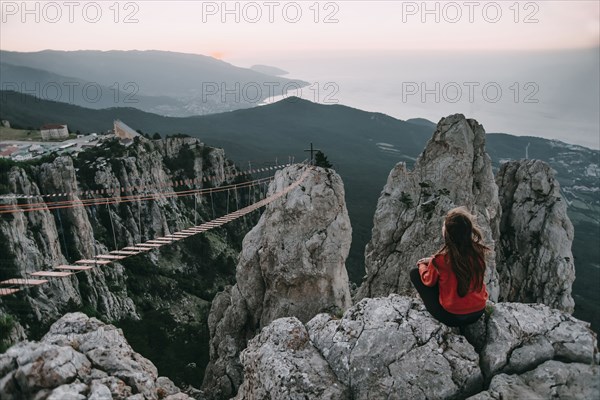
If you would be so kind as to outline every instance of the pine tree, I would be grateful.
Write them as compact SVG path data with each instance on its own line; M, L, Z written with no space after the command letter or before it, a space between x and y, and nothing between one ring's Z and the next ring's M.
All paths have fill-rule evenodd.
M322 151L317 151L315 155L315 165L319 167L326 168L332 168L333 165L330 163L325 155Z

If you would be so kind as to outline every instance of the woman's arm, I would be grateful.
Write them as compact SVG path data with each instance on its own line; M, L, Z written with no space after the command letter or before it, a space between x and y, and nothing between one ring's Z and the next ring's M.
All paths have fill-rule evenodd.
M429 287L434 286L437 282L439 277L439 273L435 265L433 257L429 257L422 259L417 262L421 279L424 285Z

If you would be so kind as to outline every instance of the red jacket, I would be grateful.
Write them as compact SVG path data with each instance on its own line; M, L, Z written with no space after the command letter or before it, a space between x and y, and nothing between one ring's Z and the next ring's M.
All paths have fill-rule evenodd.
M457 292L457 279L450 263L449 256L442 254L438 254L427 264L422 263L418 265L422 282L427 286L431 287L439 283L439 297L440 305L447 311L454 314L468 314L483 310L485 308L488 295L485 283L480 291L471 291L461 298Z

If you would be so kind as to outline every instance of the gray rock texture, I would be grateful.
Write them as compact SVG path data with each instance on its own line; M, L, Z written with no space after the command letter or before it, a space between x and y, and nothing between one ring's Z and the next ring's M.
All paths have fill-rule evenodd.
M245 237L236 273L236 285L217 295L213 302L209 318L210 340L210 362L207 369L203 386L207 396L218 399L234 396L242 382L242 367L239 361L239 354L246 346L247 342L262 328L277 318L293 316L304 322L323 311L339 312L348 308L352 304L345 264L351 240L351 229L344 198L344 188L340 177L332 170L291 166L277 173L269 189L269 195L281 191L304 175L302 184L268 205L259 222Z
M347 311L340 320L326 314L320 314L306 325L312 342L327 361L340 381L350 389L352 399L360 399L389 398L440 399L462 397L482 390L483 379L479 366L479 357L467 340L432 318L425 310L421 302L410 297L392 295L386 298L364 299Z
M481 358L480 364L485 377L489 378L500 373L521 373L527 371L548 360L554 359L582 363L598 363L598 352L596 335L590 328L589 323L581 321L568 314L540 304L498 303L491 307L485 317L465 330L465 336L473 343Z
M244 381L235 400L259 400L263 399L280 400L297 400L312 399L333 400L350 399L349 392L345 386L339 382L336 376L318 351L311 342L307 331L303 324L295 317L278 319L263 329L260 334L250 341L247 348L241 353L241 361L244 366Z
M18 212L0 217L0 251L7 260L0 272L1 279L25 277L30 273L102 254L115 249L115 238L118 247L123 247L191 226L195 219L194 207L163 195L175 178L193 176L200 179L209 176L214 178L210 184L218 186L237 170L226 160L223 149L208 148L195 138L174 138L160 141L141 141L129 147L130 157L117 154L123 147L117 144L110 161L103 157L82 162L83 154L76 159L64 155L39 166L14 166L7 173L5 185L8 192L33 197L24 201L42 204L53 201L69 199L74 201L107 197L101 194L81 194L86 190L117 189L116 198L138 194L136 187L156 188L154 200L147 202L135 202L87 207L64 208L52 210L43 209L32 212ZM21 333L17 338L21 340L38 324L47 326L69 310L68 304L95 310L108 320L139 319L137 307L127 290L127 273L121 263L113 263L110 268L98 268L63 279L51 279L49 283L27 293L23 300L30 310L26 318L16 315L0 298L0 314L12 314ZM200 199L197 210L206 217L207 200ZM40 194L73 193L70 197L40 197ZM185 171L174 160L190 157ZM2 204L16 204L25 200L3 199ZM222 282L216 279L214 293ZM155 302L164 301L160 296L156 296ZM180 267L174 261L173 268Z
M502 209L502 217L500 225L501 238L497 246L497 266L500 282L500 300L530 303L540 303L569 312L574 311L574 301L571 295L571 288L575 278L574 258L571 250L574 234L573 226L567 214L567 205L560 192L560 187L550 166L539 160L510 161L502 165L496 177Z
M600 366L577 363L564 363L556 361L547 361L531 371L518 375L501 374L494 377L491 382L489 389L469 398L470 400L528 399L533 400L556 399L570 400L591 399L600 399Z
M156 367L149 361L134 351L125 340L121 330L80 313L72 313L64 316L50 327L50 331L38 342L22 342L10 348L0 356L0 398L8 400L37 399L53 400L78 399L178 399L182 400L191 399L180 391L168 378L158 376Z
M275 399L293 398L370 399L461 399L470 396L477 400L570 398L575 399L598 399L600 385L596 337L587 323L575 319L567 313L541 305L510 303L496 303L479 322L461 333L438 322L429 315L420 301L408 296L391 295L386 298L364 299L347 311L341 319L325 313L316 316L303 327L296 318L277 319L249 343L241 358L244 369L244 380L236 400L267 398L266 393L276 393Z
M573 226L567 215L567 205L553 171L546 163L536 160L511 161L503 164L494 180L490 159L485 150L485 131L478 122L457 114L441 119L431 139L411 171L401 162L391 171L378 202L371 239L365 250L366 275L356 295L356 299L384 296L393 293L415 295L408 274L418 259L432 254L442 246L441 227L446 211L457 206L465 206L475 214L484 234L484 241L492 250L486 259L487 267L486 282L491 300L538 303L569 312L575 308L570 289L575 278L574 260L571 250L573 239Z
M231 190L232 201L227 206L225 192L204 195L177 197L168 194L182 189L181 180L198 179L193 187L198 189L245 181L221 149L210 148L195 138L173 138L153 141L139 138L127 147L102 136L103 145L81 152L77 157L65 156L47 158L45 162L19 163L0 175L0 192L32 197L27 199L3 198L1 204L41 203L38 211L0 214L0 280L31 277L29 273L76 262L190 227L220 216L237 206L243 207L257 199L264 188L252 187L249 191ZM5 297L0 295L0 321L7 320L6 329L11 332L0 334L0 349L29 337L38 338L58 319L67 312L82 311L151 336L146 326L154 326L157 317L166 322L162 328L167 338L164 347L176 350L187 342L194 350L186 357L177 357L177 361L164 363L162 357L153 358L173 379L200 386L207 356L196 344L208 341L207 319L211 300L218 291L235 282L235 267L242 236L234 230L246 232L259 218L258 212L229 223L229 230L215 229L149 252L63 278L49 278L48 283ZM54 202L66 200L101 202L86 207L43 209ZM70 193L69 197L42 197L41 195ZM152 348L148 354L153 357L162 350ZM145 200L137 200L138 195L144 196ZM113 204L116 198L124 201Z
M390 173L377 205L371 239L365 250L365 260L366 276L357 294L357 299L386 296L392 293L414 294L409 277L409 270L415 267L416 261L437 251L443 245L441 231L443 219L448 210L458 206L465 206L475 215L484 235L484 241L492 250L486 258L487 267L486 282L491 300L496 300L499 292L495 262L494 244L499 234L499 221L501 213L497 187L494 180L490 158L485 151L485 132L482 126L473 119L467 119L460 113L441 119L433 136L411 170L403 163L399 163Z

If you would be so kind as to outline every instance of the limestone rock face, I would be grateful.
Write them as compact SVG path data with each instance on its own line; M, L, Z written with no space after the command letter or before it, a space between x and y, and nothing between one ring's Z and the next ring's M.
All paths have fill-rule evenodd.
M424 399L440 399L462 397L475 393L482 389L483 379L479 366L479 357L467 340L435 320L426 312L422 303L410 297L393 295L386 298L364 299L347 311L341 320L326 314L319 314L307 324L311 340L329 364L340 381L349 388L353 399L387 398L390 393L395 393L397 398Z
M420 300L407 296L391 295L386 298L364 299L351 308L339 319L324 313L316 316L303 327L296 319L288 318L276 320L251 341L241 358L244 369L244 381L236 400L265 398L270 389L281 399L282 393L293 399L315 398L350 399L455 399L469 397L479 400L571 398L600 398L598 355L595 334L589 329L589 324L574 318L567 313L541 305L510 303L496 303L477 323L459 333L457 328L449 328L433 319L425 310ZM326 393L327 386L336 391ZM322 397L311 395L320 392ZM333 381L330 370L337 379Z
M183 393L167 378L158 377L157 369L150 361L133 351L120 330L81 313L72 313L64 316L54 324L40 342L22 342L10 348L0 356L0 397L7 400L28 399L123 399L131 398L150 399L191 399Z
M571 250L574 234L573 226L567 215L567 205L560 193L560 187L550 166L540 160L522 160L504 163L498 172L496 180L499 188L499 197L502 207L502 217L500 225L501 238L497 248L497 266L500 282L500 300L530 303L542 303L569 312L573 312L574 302L571 296L571 288L575 278L574 260Z
M279 192L303 176L302 184L267 206L259 222L244 238L242 250L236 272L236 285L219 294L213 302L209 319L210 341L210 362L207 368L203 388L208 396L216 399L233 397L242 381L242 367L239 361L239 353L246 347L246 343L263 327L279 317L295 316L303 323L322 311L346 310L351 304L351 300L345 264L351 241L351 229L344 198L344 188L340 177L334 171L317 168L304 168L300 166L291 166L277 173L269 189L269 194Z
M215 187L232 181L238 172L222 150L208 147L195 138L174 138L152 141L139 138L127 148L107 138L102 138L103 144L80 153L77 157L61 156L43 163L17 164L0 176L0 187L5 191L27 199L14 198L2 195L1 204L40 204L35 211L0 214L0 280L30 277L29 273L76 262L180 230L221 215L219 195L188 197L189 201L166 195L177 190L173 182L195 178L210 181L198 183L197 188L210 184ZM233 282L237 240L223 234L211 232L203 235L213 250L207 256L206 247L189 245L189 240L168 247L174 250L168 254L152 252L141 255L133 262L160 268L159 277L152 289L137 285L140 269L125 268L132 258L59 279L52 279L33 290L24 290L11 297L0 297L0 317L9 316L14 323L6 343L15 343L32 334L39 338L40 327L47 327L67 312L78 310L94 311L103 319L114 321L146 319L145 310L167 310L179 324L176 335L195 330L195 325L204 323L209 306L207 302L219 289ZM95 200L100 203L83 207L46 209L55 201ZM141 193L153 193L153 198L146 201L126 201L114 203L114 197L126 200ZM191 288L175 284L188 278L202 280L202 287ZM222 267L215 275L213 268L198 269L200 262L210 265L218 259ZM237 228L245 229L250 222L240 220L231 223ZM12 307L11 302L16 295L24 303L17 308ZM174 287L166 297L163 291L164 286ZM184 323L182 315L193 315Z
M2 272L4 278L26 276L26 273L47 269L51 266L69 263L69 258L92 258L95 253L105 251L106 247L99 245L93 240L93 230L88 216L83 208L65 208L52 211L44 209L33 212L8 214L0 219L0 238L4 243L7 255L11 261ZM45 200L39 193L69 193L79 190L72 159L68 157L58 157L51 163L43 164L39 167L37 183L20 168L13 168L8 172L9 190L14 193L35 196L29 202L43 204ZM35 296L26 296L25 300L29 305L32 314L26 324L53 321L60 317L66 304L70 302L80 305L84 302L79 289L80 278L71 277L66 279L51 280L48 284L39 287ZM90 283L91 290L86 301L94 305L102 314L111 319L118 319L126 317L137 317L135 306L130 298L119 293L114 293L107 287L106 280L111 281L123 286L125 280L122 266L117 264L115 268L102 272L95 270L86 274L85 281ZM3 310L0 302L0 311L10 312L10 308ZM80 199L74 195L74 200Z
M80 189L77 181L75 168L71 157L58 157L52 163L42 164L40 168L39 177L39 182L40 190L44 193L72 193L76 192ZM65 208L64 210L55 212L59 219L59 225L70 226L73 233L74 242L71 247L77 251L83 257L94 257L94 243L93 230L84 207L76 207L74 208ZM76 195L72 197L74 201L82 200Z
M414 293L409 277L409 272L419 258L431 255L442 246L441 229L444 215L452 208L465 205L475 216L484 233L484 241L492 250L486 259L487 266L486 281L491 300L496 300L499 292L495 262L494 243L499 233L500 206L490 158L485 151L485 130L475 120L467 119L461 114L455 114L440 120L431 139L412 170L408 170L404 163L400 163L391 171L378 203L374 218L372 237L365 250L366 276L357 294L357 298L386 296L392 293Z
M598 353L596 336L587 323L576 319L568 314L540 304L499 303L494 305L489 314L467 329L465 335L475 346L480 355L482 371L487 378L502 373L520 373L529 370L546 361L554 359L583 363L598 363Z
M241 361L244 366L244 381L235 400L259 400L268 398L274 400L293 400L314 399L333 400L350 399L347 388L339 382L336 376L318 351L311 343L308 332L302 323L295 317L278 319L263 329L260 334L250 341L247 348L241 353Z
M469 400L529 399L534 400L540 400L553 398L560 399L596 399L600 397L600 366L577 363L563 363L556 361L547 361L533 370L519 375L511 375L501 374L494 377L491 382L489 389L469 398Z

